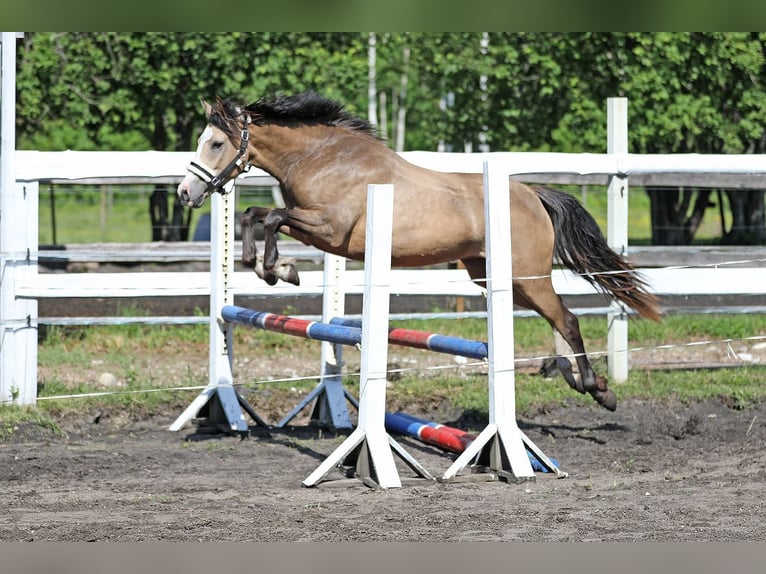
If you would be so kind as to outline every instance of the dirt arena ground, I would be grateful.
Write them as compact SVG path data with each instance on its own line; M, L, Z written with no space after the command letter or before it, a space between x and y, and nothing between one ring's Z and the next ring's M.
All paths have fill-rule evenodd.
M569 407L518 420L525 433L570 475L564 478L538 473L534 482L513 484L464 471L453 482L433 482L415 477L407 466L398 463L404 487L384 490L368 487L333 470L319 486L307 489L300 484L340 443L344 436L303 425L280 429L253 428L250 438L197 434L194 425L176 434L165 430L178 414L108 425L84 418L64 422L65 438L35 427L17 429L14 439L0 444L0 540L7 541L548 541L762 541L766 539L766 466L763 447L766 442L766 404L741 410L715 401L687 404L653 404L623 400L615 414L594 407ZM450 465L454 456L402 437L398 442L432 473L440 476Z

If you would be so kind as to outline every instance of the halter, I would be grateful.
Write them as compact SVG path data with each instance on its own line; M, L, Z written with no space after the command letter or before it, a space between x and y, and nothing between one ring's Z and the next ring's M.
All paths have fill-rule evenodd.
M204 165L195 161L191 161L187 170L208 184L206 192L210 192L211 188L218 193L225 194L226 192L223 186L230 178L231 173L237 168L245 164L239 173L244 173L248 171L251 166L245 158L249 137L249 132L248 128L251 122L250 115L245 115L244 126L241 131L240 142L236 157L217 175L211 169Z

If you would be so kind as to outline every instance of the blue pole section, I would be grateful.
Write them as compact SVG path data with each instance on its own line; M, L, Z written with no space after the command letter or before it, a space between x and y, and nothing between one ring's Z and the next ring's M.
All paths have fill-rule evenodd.
M456 355L482 360L486 359L488 355L488 348L487 343L450 336L394 327L389 330L389 342L398 345L424 349L447 354ZM340 318L332 318L329 324L357 328L361 328L362 324L359 320Z

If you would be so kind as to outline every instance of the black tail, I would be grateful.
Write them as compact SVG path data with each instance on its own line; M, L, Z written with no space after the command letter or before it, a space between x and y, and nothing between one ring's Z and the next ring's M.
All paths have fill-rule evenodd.
M658 298L647 290L647 284L632 265L610 248L594 219L574 197L563 192L542 186L534 186L535 189L551 219L555 230L555 254L564 265L576 273L581 274L588 282L634 309L640 316L657 321L661 318Z

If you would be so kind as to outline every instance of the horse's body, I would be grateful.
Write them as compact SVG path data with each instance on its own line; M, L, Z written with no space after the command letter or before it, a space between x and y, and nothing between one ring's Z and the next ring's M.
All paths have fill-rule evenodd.
M276 232L281 231L319 249L356 260L364 259L367 184L376 183L393 184L395 190L392 241L392 266L419 266L461 260L472 278L481 284L486 272L482 175L433 172L405 161L372 134L370 125L345 113L338 104L310 93L259 101L243 109L218 99L214 106L204 105L210 123L199 139L197 157L177 192L184 203L198 208L211 193L252 164L268 172L279 181L286 209L249 208L243 216L243 260L272 285L279 278L297 282L297 273L289 266L277 266ZM616 400L605 379L595 375L585 353L577 320L553 290L550 276L554 252L563 263L605 291L635 309L640 315L657 320L657 303L631 266L609 248L594 220L576 200L567 194L546 188L535 188L510 180L514 276L525 279L514 280L515 303L539 312L564 338L576 355L580 378L573 377L568 360L560 359L558 364L569 384L580 392L589 392L604 407L614 411ZM264 223L265 251L261 268L256 256L252 228L257 222Z

